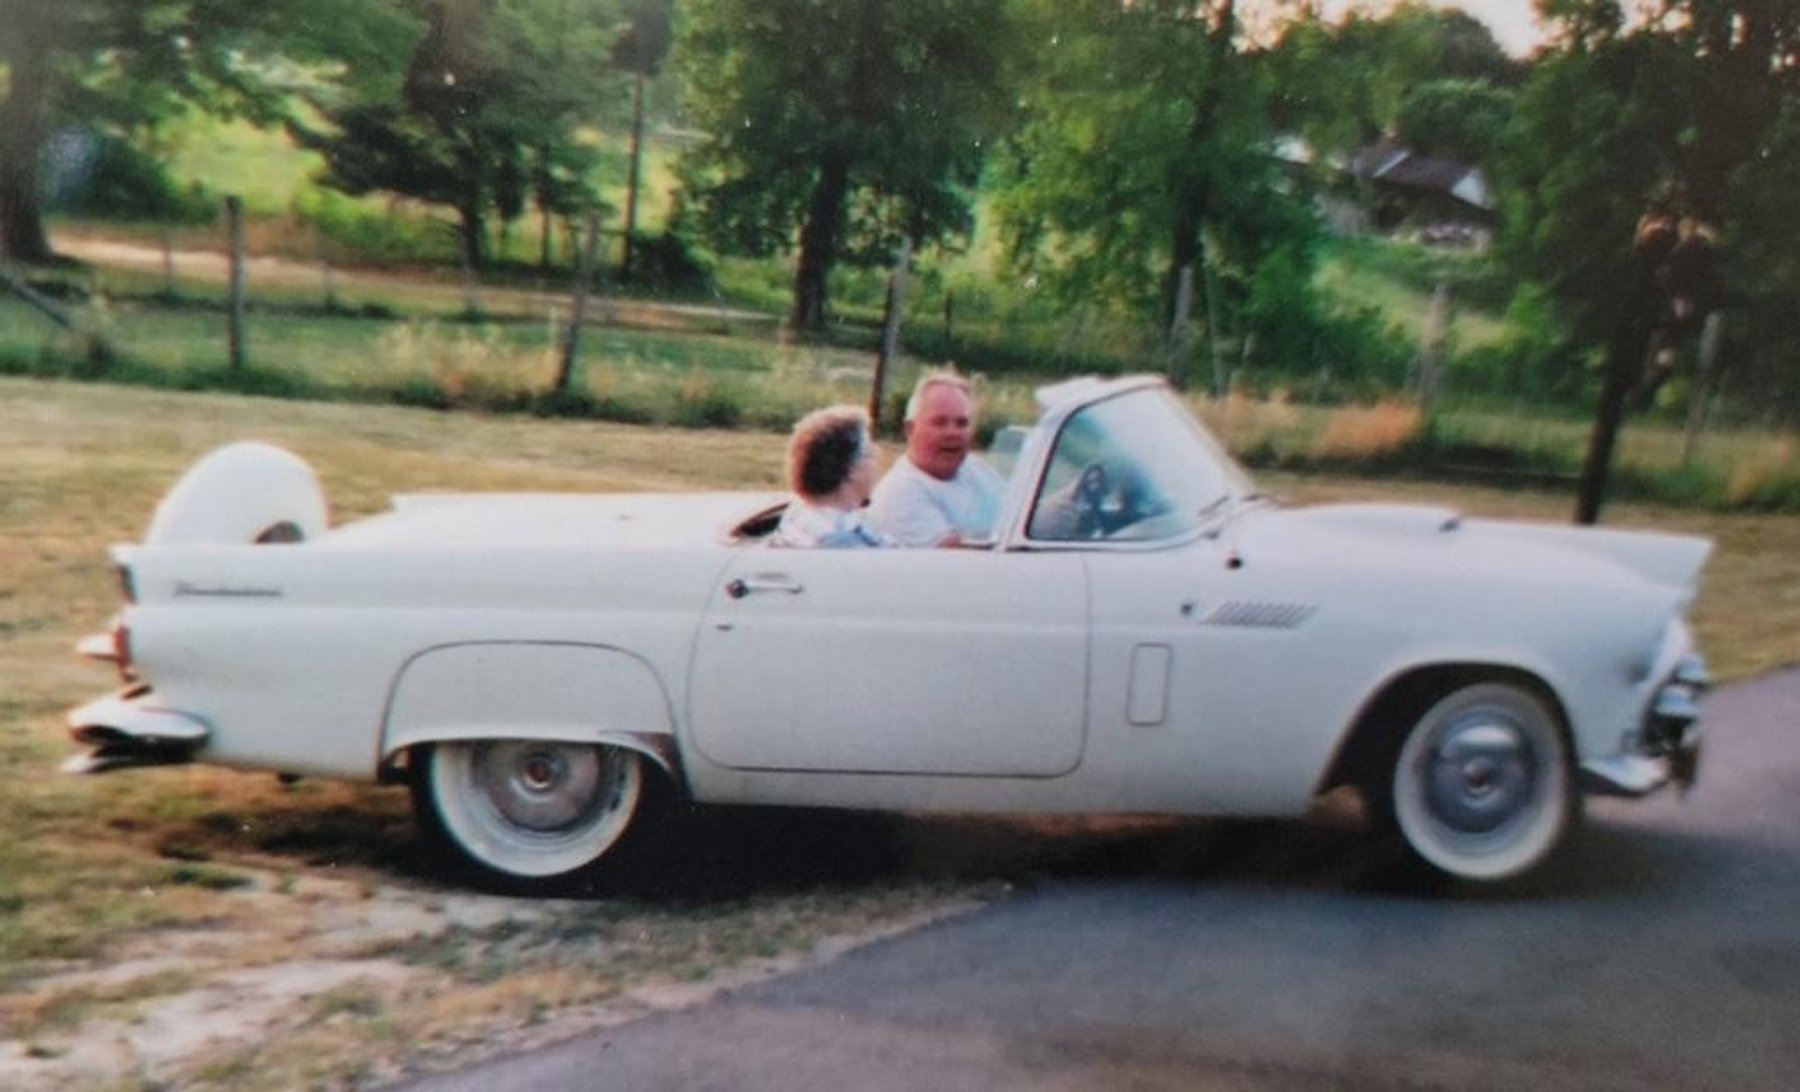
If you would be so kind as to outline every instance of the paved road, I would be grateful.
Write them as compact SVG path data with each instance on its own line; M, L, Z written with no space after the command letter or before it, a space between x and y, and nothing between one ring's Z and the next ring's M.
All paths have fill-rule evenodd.
M1019 897L708 1004L407 1087L416 1092L510 1089L955 1090L972 1089L1791 1089L1800 1085L1800 671L1719 691L1708 703L1709 750L1700 786L1688 800L1595 801L1581 840L1528 888L1503 897L1394 891L1344 831L1268 824L1184 824L1093 842L1073 855L1043 848L1049 873Z

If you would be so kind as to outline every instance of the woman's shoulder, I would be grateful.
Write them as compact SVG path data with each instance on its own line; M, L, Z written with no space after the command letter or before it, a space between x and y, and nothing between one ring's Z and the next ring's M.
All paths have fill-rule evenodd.
M891 538L869 526L859 512L819 507L796 500L789 506L770 542L776 545L796 547L846 548L890 546L896 544Z

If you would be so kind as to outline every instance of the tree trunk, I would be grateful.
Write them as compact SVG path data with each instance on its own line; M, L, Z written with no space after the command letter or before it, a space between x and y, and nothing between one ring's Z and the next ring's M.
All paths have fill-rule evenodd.
M623 246L620 273L621 280L628 280L632 277L639 192L641 181L642 142L644 122L645 76L640 72L635 74L633 113L630 143Z
M25 40L7 60L10 65L10 91L0 103L0 258L26 263L45 263L55 258L44 229L39 180L40 151L48 134L49 90L50 74L45 43ZM30 37L35 28L34 20L25 17L14 31Z
M460 221L459 225L460 255L465 277L465 317L472 318L480 314L479 283L479 273L483 263L483 244L485 228L479 207L465 207L459 209Z
M541 274L548 272L552 258L552 237L553 231L552 214L547 203L540 205L540 239L538 268Z
M1163 276L1163 299L1162 324L1165 331L1173 332L1179 303L1183 271L1199 267L1203 254L1201 231L1204 221L1204 198L1197 195L1191 195L1182 203L1170 236L1171 256Z
M823 327L828 307L827 278L835 261L848 189L848 160L841 152L832 149L823 158L800 235L800 247L789 325L796 330L817 330Z
M1224 362L1222 350L1221 323L1219 315L1219 290L1213 264L1208 253L1202 253L1202 282L1207 312L1206 326L1208 348L1212 369L1212 394L1214 398L1225 398L1229 384L1228 369ZM1244 352L1240 367L1248 364L1248 348L1255 335L1247 332L1243 338Z
M1644 225L1640 225L1638 241L1634 244L1626 291L1606 360L1603 387L1580 480L1575 518L1576 523L1589 526L1597 522L1605 497L1616 442L1626 411L1628 397L1642 374L1645 361L1653 343L1662 298L1656 276L1659 261L1667 249L1660 253Z
M1178 277L1173 317L1168 331L1166 371L1171 385L1178 389L1186 388L1186 369L1187 329L1190 320L1194 283L1194 267L1191 263L1181 267Z

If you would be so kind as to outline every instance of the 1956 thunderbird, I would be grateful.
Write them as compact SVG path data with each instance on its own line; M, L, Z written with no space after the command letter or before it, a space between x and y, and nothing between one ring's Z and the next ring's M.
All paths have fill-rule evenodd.
M234 444L201 460L162 501L142 543L112 549L128 602L108 633L82 641L82 652L118 663L127 686L70 713L78 771L183 761L348 778L410 781L422 820L485 870L528 885L596 866L630 829L653 777L692 802L925 810L1293 816L1341 785L1360 789L1374 830L1429 867L1467 881L1501 881L1537 866L1566 839L1585 791L1639 796L1693 778L1700 747L1696 702L1708 679L1683 620L1711 545L1693 537L1465 519L1449 509L1362 504L1288 508L1261 494L1158 379L1076 380L1041 392L1042 416L1016 449L1004 511L990 542L958 549L798 550L767 545L783 498L749 495L401 495L389 512L332 528L315 474L295 455L261 444Z

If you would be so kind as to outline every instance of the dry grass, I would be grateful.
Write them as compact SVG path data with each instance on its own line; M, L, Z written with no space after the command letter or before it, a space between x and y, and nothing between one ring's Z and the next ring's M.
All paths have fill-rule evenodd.
M342 1085L387 1074L380 1061L412 1049L447 1060L502 1032L556 1028L566 1014L625 1002L654 981L671 990L720 970L808 951L820 938L878 928L970 891L902 872L847 877L823 865L797 877L739 864L722 894L664 887L555 905L488 900L501 925L459 925L460 890L411 864L411 827L403 792L319 781L285 788L269 778L194 767L71 780L51 773L66 751L61 710L111 685L105 673L69 654L73 638L101 624L117 605L103 547L138 535L163 488L197 456L228 440L255 436L294 449L318 468L340 519L381 510L391 492L435 489L636 490L779 487L783 438L777 434L679 430L291 402L0 379L0 767L12 771L0 793L0 1021L16 1055L38 1053L42 1066L76 1065L82 1027L153 1027L156 1009L220 968L275 968L299 955L401 963L405 974L343 981L268 1015L246 1045L216 1043L183 1062L106 1071L119 1081L177 1079L183 1087ZM1717 672L1732 679L1800 660L1800 518L1710 514L1619 505L1608 510L1608 522L1705 533L1720 544L1694 618ZM1570 498L1538 493L1287 476L1264 483L1301 501L1384 498L1453 504L1473 513L1564 521ZM152 968L140 979L109 982L80 977L135 953L183 952L179 936L195 946L181 976ZM1291 406L1251 404L1219 408L1245 429L1298 414ZM435 924L380 933L398 906ZM797 380L831 379L799 359L787 366ZM7 1051L0 1041L0 1085L11 1087ZM342 946L361 931L376 930L350 952Z
M1344 407L1331 412L1323 430L1310 446L1312 458L1323 460L1370 460L1396 453L1417 435L1425 419L1416 403L1388 400L1369 406Z
M1734 504L1740 504L1755 496L1777 480L1795 477L1796 457L1796 445L1793 435L1782 435L1765 439L1733 466L1726 488L1728 500Z

